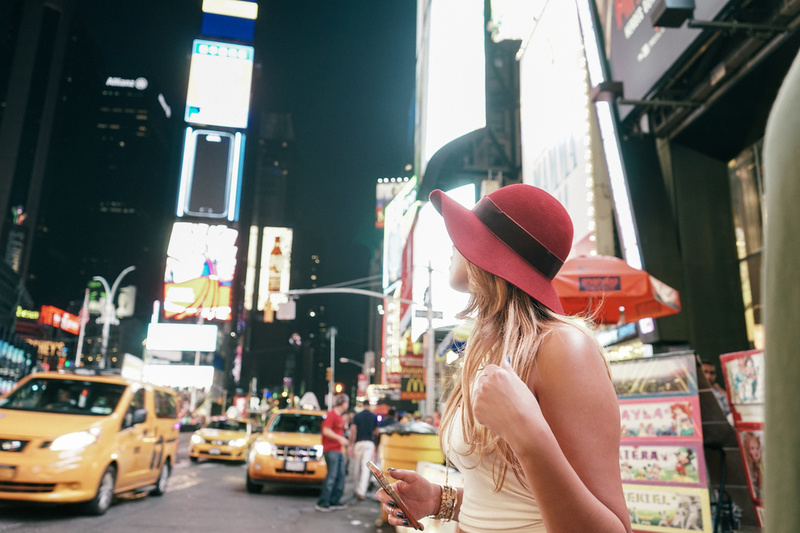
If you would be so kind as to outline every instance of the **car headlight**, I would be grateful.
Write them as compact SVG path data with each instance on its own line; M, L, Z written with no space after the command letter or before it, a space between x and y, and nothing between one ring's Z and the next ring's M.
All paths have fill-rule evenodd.
M323 446L321 445L314 445L313 448L315 452L317 461L321 460L323 457Z
M277 447L271 442L260 441L256 443L255 449L258 454L267 456L271 455L275 455L277 451Z
M233 440L229 442L229 445L233 447L240 447L245 446L247 442L247 438L238 438L240 439Z
M193 434L191 437L191 442L194 444L199 444L204 443L205 439L199 435Z
M73 450L83 448L95 443L98 439L99 431L95 429L90 429L90 430L71 433L57 437L50 445L51 450L56 451Z

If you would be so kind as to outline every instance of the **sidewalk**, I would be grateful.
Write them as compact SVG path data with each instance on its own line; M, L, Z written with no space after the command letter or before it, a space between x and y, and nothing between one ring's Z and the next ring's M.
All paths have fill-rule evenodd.
M354 484L352 476L349 472L345 484L344 494L342 501L348 505L347 509L339 511L334 511L328 514L332 520L336 520L338 522L342 520L348 520L354 531L363 531L371 533L392 533L395 529L388 524L383 522L381 518L381 513L380 504L375 497L375 493L377 488L371 485L367 492L365 500L358 500L354 494Z

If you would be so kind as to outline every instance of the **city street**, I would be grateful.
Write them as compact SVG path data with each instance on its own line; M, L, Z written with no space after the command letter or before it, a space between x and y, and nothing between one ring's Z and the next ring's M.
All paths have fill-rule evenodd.
M393 533L393 527L386 525L376 526L375 521L380 518L379 504L373 499L358 501L353 498L348 509L329 513L321 513L313 510L319 490L306 488L266 487L261 494L248 494L245 488L245 465L233 463L205 461L194 464L190 462L186 451L190 433L181 433L179 459L171 477L167 492L163 497L143 496L126 496L118 499L105 515L98 517L82 516L74 508L66 506L36 506L11 502L0 502L0 532L132 532L141 533L195 531L222 532L253 532L276 531L341 533L359 531L370 533ZM346 493L352 499L352 484L348 478Z

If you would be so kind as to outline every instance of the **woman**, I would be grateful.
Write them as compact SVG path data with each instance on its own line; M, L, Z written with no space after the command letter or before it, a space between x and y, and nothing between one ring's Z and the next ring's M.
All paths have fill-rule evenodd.
M629 518L622 490L619 460L620 411L602 350L586 327L564 315L551 281L569 254L572 238L572 222L562 205L543 190L522 183L501 188L481 200L470 212L438 190L429 198L443 217L454 245L450 277L452 287L471 293L465 314L476 323L466 346L463 367L456 378L442 418L439 436L444 454L464 476L464 489L432 484L413 471L391 469L395 489L415 518L428 516L459 521L460 532L477 533L492 531L517 532L631 532ZM382 489L377 492L392 525L407 525L407 519Z

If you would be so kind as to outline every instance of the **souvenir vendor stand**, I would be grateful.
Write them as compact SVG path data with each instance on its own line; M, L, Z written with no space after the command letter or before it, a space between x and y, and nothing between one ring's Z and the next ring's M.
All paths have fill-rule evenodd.
M732 530L732 510L750 504L749 498L742 498L742 489L747 490L733 429L725 418L702 373L698 369L699 362L693 353L688 352L612 362L611 371L620 406L621 431L620 464L624 490L633 530L637 532L666 532L697 531L726 533ZM756 524L751 506L743 511Z

